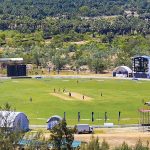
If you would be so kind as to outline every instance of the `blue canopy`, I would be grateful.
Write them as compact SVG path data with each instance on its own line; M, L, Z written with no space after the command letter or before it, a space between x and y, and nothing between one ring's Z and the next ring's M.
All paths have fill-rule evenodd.
M35 146L42 145L45 143L41 143L43 142L33 140L21 139L18 143L18 145L25 146L26 145L30 145L31 144ZM76 148L81 146L81 141L73 141L72 146L72 148ZM48 147L52 147L52 144L50 143L49 142Z

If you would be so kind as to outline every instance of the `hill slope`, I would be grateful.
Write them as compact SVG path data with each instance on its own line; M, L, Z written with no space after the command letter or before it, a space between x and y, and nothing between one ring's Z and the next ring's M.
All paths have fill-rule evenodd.
M114 15L123 14L124 10L126 9L130 9L138 11L142 13L149 12L150 8L150 2L147 0L140 1L122 0L41 0L25 0L27 1L19 0L10 0L12 1L1 0L0 3L0 13L3 14L9 14L17 16L26 15L24 16L29 16L35 18L41 18L47 16L58 16L63 14L66 15L75 15L89 16L110 15Z

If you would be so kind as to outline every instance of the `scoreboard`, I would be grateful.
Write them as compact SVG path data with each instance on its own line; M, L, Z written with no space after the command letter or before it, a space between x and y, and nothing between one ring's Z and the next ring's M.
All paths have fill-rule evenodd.
M16 64L18 65L14 64L12 65L11 63L11 65L7 65L7 75L8 77L15 76L26 76L26 65L18 64L20 65Z
M132 59L133 65L133 73L135 77L140 78L149 78L150 76L150 57L146 56L137 56L139 57L135 57Z

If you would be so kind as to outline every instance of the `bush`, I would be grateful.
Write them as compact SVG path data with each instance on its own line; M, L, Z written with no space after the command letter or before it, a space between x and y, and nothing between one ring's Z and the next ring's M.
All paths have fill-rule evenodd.
M81 149L79 150L109 150L109 145L104 139L103 141L100 145L98 137L96 138L93 137L93 135L89 143L87 144L83 144L81 145ZM149 147L149 143L147 140L147 145L145 146L144 147L141 140L138 140L135 146L133 147L129 146L126 142L123 142L123 144L119 146L114 148L113 150L150 150Z
M94 138L92 135L90 142L87 144L81 145L81 150L102 150L100 148L98 136L97 138Z
M114 150L132 150L132 148L128 146L128 144L124 142L123 143L121 146L115 148Z
M104 139L103 141L100 148L102 150L109 150L109 145Z
M91 141L87 144L81 145L81 150L109 150L109 146L107 142L104 140L103 141L100 145L98 137L96 138L95 139L92 135Z
M139 139L134 148L134 150L149 150L149 142L147 140L147 146L143 146L142 141Z

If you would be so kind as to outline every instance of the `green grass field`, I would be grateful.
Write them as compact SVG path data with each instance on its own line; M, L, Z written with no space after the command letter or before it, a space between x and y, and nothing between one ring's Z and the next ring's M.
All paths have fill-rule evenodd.
M18 79L0 80L0 106L7 102L11 103L11 106L16 108L16 110L26 113L30 120L30 124L46 124L46 120L53 115L59 115L63 117L64 110L66 112L66 116L68 124L77 124L77 113L80 112L81 114L81 123L88 123L93 124L100 125L104 123L104 112L107 112L109 120L107 121L117 124L118 111L121 111L121 124L138 123L138 108L143 107L142 100L149 101L150 95L150 82L148 81L119 80L107 79L78 79L79 83L77 85L77 79L56 79L47 78L43 79ZM54 87L57 91L60 87L61 92L64 87L68 91L80 93L93 98L91 101L72 100L64 100L49 94L53 92ZM96 119L94 123L91 122L91 114L92 110L95 114L95 119ZM30 97L32 97L32 102L29 101ZM103 96L100 95L102 91Z

